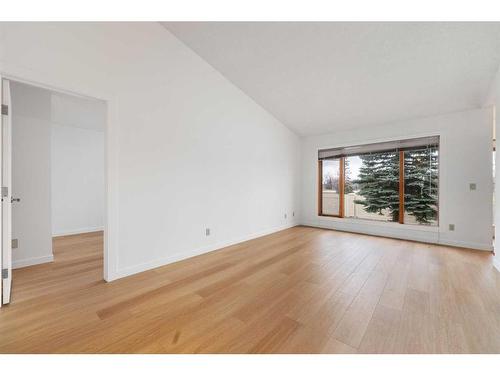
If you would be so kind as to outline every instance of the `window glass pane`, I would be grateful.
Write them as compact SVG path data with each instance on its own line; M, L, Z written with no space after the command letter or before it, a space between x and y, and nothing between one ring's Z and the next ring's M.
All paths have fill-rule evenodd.
M405 200L405 211L404 224L437 225L438 213L438 150L437 146L430 146L414 150L408 150L404 152Z
M339 190L340 159L335 159L331 160L323 160L322 165L323 165L322 178L323 183L322 198L322 213L325 215L339 215L339 200L340 202Z
M350 156L345 158L345 183L344 216L347 217L383 221L398 221L399 213L399 156L397 150L392 151L366 154L357 156Z

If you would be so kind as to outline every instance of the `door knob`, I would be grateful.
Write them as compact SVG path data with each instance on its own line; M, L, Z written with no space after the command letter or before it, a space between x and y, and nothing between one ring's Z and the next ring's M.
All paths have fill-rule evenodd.
M20 198L11 198L11 203L16 202L20 202Z

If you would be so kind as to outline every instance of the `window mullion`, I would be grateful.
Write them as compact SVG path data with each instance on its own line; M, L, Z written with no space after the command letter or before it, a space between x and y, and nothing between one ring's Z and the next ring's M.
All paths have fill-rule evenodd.
M404 151L400 149L399 154L399 222L400 224L404 224L404 206L405 208L404 200L405 202L404 191L405 186L404 173L405 173L404 168Z
M323 214L322 210L323 204L323 161L319 159L318 164L318 215L322 215Z
M339 217L342 218L344 217L344 203L345 171L345 158L341 156L339 166L340 169L339 172Z

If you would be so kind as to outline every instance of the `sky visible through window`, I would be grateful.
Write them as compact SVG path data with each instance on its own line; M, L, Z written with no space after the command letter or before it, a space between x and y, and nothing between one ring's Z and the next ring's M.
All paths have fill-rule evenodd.
M351 182L358 179L360 169L362 165L362 159L358 156L351 156L347 158L348 162L348 171L346 171L349 175ZM323 164L323 174L324 178L330 176L335 178L339 178L339 168L337 162L325 161Z
M328 176L337 177L339 176L339 168L337 163L334 163L324 162L323 167L323 172L324 176Z
M362 165L362 161L360 157L358 156L350 156L352 157L348 157L349 163L348 169L349 175L352 181L357 180L358 178L360 169Z

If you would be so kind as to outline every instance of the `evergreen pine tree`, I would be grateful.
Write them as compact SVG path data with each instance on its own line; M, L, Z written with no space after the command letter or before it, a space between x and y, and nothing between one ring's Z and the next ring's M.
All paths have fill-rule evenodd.
M424 149L405 151L405 211L414 216L418 223L425 224L429 224L437 218L438 164L438 154L437 149L428 147Z
M386 152L359 155L362 161L357 182L360 188L359 194L365 198L364 200L355 200L355 204L362 204L366 212L377 213L384 216L383 210L387 210L393 221L398 221L399 215L399 157L398 152L394 151Z

